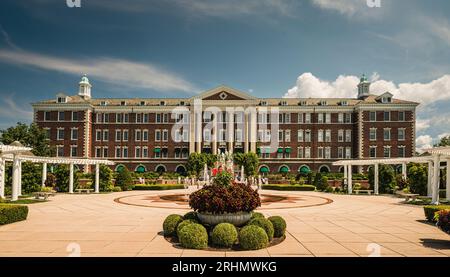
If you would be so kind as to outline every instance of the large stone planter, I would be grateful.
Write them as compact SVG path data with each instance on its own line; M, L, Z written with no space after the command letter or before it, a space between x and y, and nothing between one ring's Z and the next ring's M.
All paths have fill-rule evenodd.
M241 226L248 222L251 218L252 214L251 212L240 212L238 213L230 213L218 214L202 213L198 213L198 217L202 223L210 225L218 225L216 224L227 222L225 223L230 223L236 226Z

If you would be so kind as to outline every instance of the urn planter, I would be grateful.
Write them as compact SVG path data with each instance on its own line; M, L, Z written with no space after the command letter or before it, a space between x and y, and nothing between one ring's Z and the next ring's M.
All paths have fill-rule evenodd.
M230 223L236 226L241 226L245 224L250 220L252 216L251 212L226 213L220 214L204 213L200 213L199 211L198 216L198 217L201 222L205 224L212 225L216 225L220 223Z

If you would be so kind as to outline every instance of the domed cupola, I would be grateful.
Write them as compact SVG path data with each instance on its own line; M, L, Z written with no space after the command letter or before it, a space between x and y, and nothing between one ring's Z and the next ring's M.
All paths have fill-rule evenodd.
M366 74L363 74L360 79L360 83L358 85L358 99L361 99L369 96L370 94L370 87L371 83L370 83L365 75Z
M84 74L79 83L79 91L78 95L84 98L85 99L90 99L91 97L91 84L90 84L86 74Z

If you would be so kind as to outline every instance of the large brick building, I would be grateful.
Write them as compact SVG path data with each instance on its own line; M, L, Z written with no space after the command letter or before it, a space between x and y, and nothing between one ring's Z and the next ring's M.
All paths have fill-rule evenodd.
M116 162L115 170L125 166L134 171L185 171L187 159L190 153L227 151L256 152L260 157L260 172L291 172L311 170L318 171L339 171L343 169L332 166L332 162L344 159L361 159L387 157L412 157L415 152L415 110L418 103L395 99L389 91L379 95L370 94L370 82L363 76L358 87L358 95L349 99L335 98L258 98L229 87L221 86L189 98L114 99L110 98L101 99L91 98L91 85L85 75L79 84L79 94L71 96L61 93L53 99L33 104L35 122L47 131L51 145L56 146L58 156L75 157L106 158Z

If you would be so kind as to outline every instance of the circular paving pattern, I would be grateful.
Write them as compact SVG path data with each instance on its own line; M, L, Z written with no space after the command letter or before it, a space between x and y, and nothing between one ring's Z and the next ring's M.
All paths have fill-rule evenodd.
M143 194L120 197L114 200L116 202L122 204L137 206L158 208L179 209L190 209L188 204L189 194L177 193L170 194L161 194L157 195L151 194ZM334 202L330 199L323 197L307 195L295 195L262 193L260 196L262 204L257 210L285 209L296 208L300 208L324 205Z

